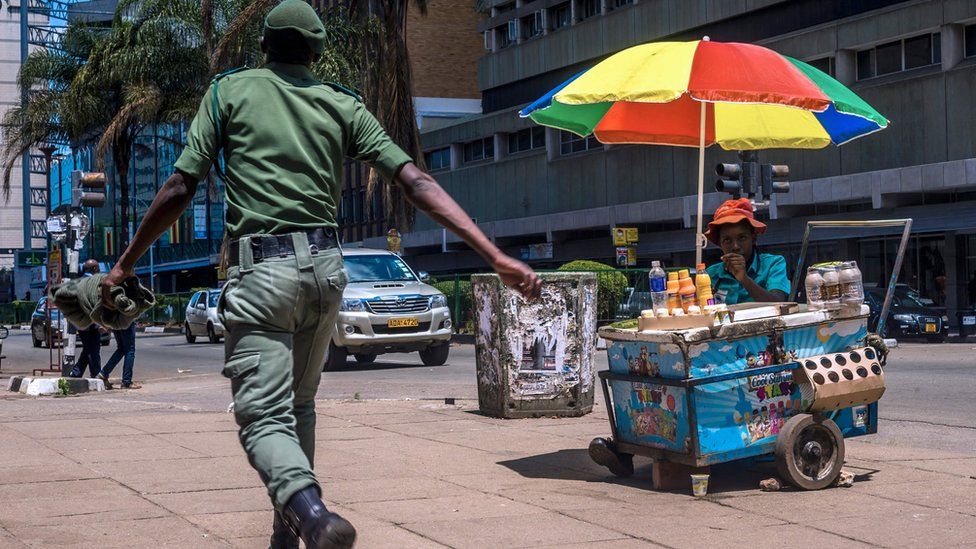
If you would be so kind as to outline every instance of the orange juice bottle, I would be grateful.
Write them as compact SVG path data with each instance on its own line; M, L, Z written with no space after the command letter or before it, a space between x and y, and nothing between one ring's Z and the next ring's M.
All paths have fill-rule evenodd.
M693 282L687 269L681 269L678 276L679 282L680 307L686 312L688 312L689 307L697 304L696 299L696 292L694 282Z
M705 264L697 264L697 273L695 278L695 282L698 298L698 303L702 310L707 306L714 305L714 300L712 292L710 276L708 274L706 270Z
M677 272L668 272L668 279L666 288L667 296L667 306L670 311L681 307L679 293L679 281Z

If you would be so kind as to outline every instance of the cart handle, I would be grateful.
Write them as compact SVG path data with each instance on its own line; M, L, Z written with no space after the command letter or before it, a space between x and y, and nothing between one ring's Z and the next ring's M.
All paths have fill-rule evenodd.
M876 329L876 333L882 333L891 304L897 279L900 272L909 237L912 224L912 218L903 219L851 221L807 221L800 253L788 301L794 301L797 294L808 247L810 233L813 228L847 228L851 227L864 228L895 227L904 226L902 236L887 289L884 302Z

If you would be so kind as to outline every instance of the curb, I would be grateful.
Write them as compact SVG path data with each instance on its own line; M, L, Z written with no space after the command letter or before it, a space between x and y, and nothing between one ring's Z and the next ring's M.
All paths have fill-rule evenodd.
M14 376L9 379L8 386L8 391L21 393L30 396L44 396L61 394L62 379L67 386L68 394L78 394L101 391L105 390L104 382L99 379L65 378L54 378L19 376Z
M137 332L147 333L154 334L182 334L182 327L146 326L142 328L137 328Z

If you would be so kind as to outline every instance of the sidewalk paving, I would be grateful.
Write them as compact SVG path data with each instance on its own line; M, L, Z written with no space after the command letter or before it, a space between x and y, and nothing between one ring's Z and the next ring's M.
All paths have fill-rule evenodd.
M608 433L607 415L599 400L593 414L575 419L497 420L478 415L476 402L464 401L453 407L430 401L318 401L317 469L329 506L353 522L360 534L358 547L713 547L781 548L799 543L813 547L972 547L976 536L976 454L963 454L878 445L868 437L847 442L848 469L858 474L854 488L806 492L761 493L756 486L771 472L726 466L713 469L708 498L696 499L687 491L652 492L647 461L638 461L638 474L620 481L589 460L585 449L590 439ZM266 547L272 515L268 498L238 445L232 413L173 404L185 386L162 383L137 392L100 394L54 400L5 397L0 407L0 547ZM227 390L224 382L215 376L200 379L199 389Z

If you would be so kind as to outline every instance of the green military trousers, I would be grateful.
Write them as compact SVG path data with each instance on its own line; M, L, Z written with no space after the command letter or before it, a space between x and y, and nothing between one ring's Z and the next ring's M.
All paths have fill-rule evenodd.
M314 475L315 420L314 401L330 339L347 279L340 250L336 248L318 251L310 248L305 233L293 233L292 238L296 252L294 256L268 258L254 263L250 236L239 240L239 265L231 268L220 298L218 311L226 333L224 375L231 380L239 438L251 464L261 477L276 508L280 510L295 493L311 485L319 486Z

